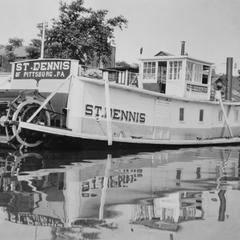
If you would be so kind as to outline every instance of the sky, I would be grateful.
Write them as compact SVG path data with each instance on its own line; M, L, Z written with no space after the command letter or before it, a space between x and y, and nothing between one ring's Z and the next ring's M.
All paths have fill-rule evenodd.
M132 63L137 62L139 58L139 50L143 46L143 57L151 57L159 51L165 51L179 56L181 41L186 41L186 52L192 57L215 63L217 72L225 72L225 63L227 57L234 57L234 70L240 69L240 0L85 0L85 5L97 9L105 9L109 10L109 17L121 15L128 19L128 27L122 31L119 30L115 31L115 41L117 50L116 54L117 62L122 60ZM9 38L14 37L19 37L24 39L26 44L37 35L37 23L44 21L50 22L52 18L56 18L59 13L59 0L0 0L0 44L6 44Z

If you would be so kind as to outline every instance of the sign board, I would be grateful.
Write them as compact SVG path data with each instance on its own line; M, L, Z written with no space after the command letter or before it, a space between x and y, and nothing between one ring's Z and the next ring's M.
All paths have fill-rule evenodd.
M13 70L13 80L17 80L17 79L21 80L28 79L34 79L38 81L42 79L65 79L70 75L71 71L71 62L70 60L50 59L39 59L35 60L30 60L22 62L18 62L14 63Z
M190 84L187 84L187 91L191 91L190 90L193 92L206 93L208 93L208 87L206 86L202 86Z
M36 90L36 89L40 92L45 92L49 93L55 90L57 86L70 76L78 76L79 72L79 60L63 59L35 59L33 60L29 60L16 62L12 64L12 68L10 88L13 89ZM70 81L57 91L63 93L68 93Z

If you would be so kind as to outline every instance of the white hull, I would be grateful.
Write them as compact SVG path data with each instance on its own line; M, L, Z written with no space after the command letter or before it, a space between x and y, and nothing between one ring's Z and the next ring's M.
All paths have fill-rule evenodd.
M109 93L109 103L111 115L110 126L106 114L106 101L104 80L94 80L82 77L73 78L69 94L67 113L67 128L63 129L48 127L29 123L21 122L19 127L51 134L86 140L94 140L106 142L109 138L109 125L113 143L146 144L152 145L177 146L185 145L187 146L198 145L227 144L240 143L240 114L237 113L240 109L240 103L225 103L224 107L227 117L227 121L232 131L233 136L231 137L225 121L224 116L219 116L221 109L219 102L215 101L196 100L192 100L176 97L172 97L162 94L132 87L124 86L117 84L110 84ZM184 113L183 120L179 117L180 108L184 109ZM200 122L199 115L200 110L204 114Z

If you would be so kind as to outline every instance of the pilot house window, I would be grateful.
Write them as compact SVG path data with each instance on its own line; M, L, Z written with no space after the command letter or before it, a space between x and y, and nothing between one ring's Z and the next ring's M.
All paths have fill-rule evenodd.
M191 62L188 61L186 67L186 80L188 81L197 83L202 84L208 84L208 81L210 73L210 66Z
M189 81L193 81L193 75L194 63L190 62L187 62L186 71L186 80Z
M180 79L180 76L182 68L182 61L170 61L169 64L169 79L171 80L175 80Z
M143 79L153 79L155 78L156 68L156 62L144 62L143 69Z

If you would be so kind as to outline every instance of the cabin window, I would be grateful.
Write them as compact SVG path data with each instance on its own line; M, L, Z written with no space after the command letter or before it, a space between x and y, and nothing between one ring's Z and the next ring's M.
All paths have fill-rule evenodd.
M199 179L201 178L201 168L199 167L197 167L196 172L196 178Z
M156 62L144 62L143 69L143 79L153 79L155 78L156 68Z
M182 170L181 169L177 169L176 174L176 185L179 186L180 185Z
M108 80L111 82L118 82L118 73L116 72L109 72L108 75Z
M138 87L138 74L134 72L128 72L128 77L127 82L128 80L127 85L134 86Z
M118 74L118 83L124 85L126 84L126 75L125 77L126 73L126 72L119 71Z
M169 64L169 77L167 77L171 80L175 80L180 79L180 76L182 68L182 61L170 61Z
M179 111L179 121L184 121L184 108L180 108Z
M223 113L221 109L218 114L218 121L222 121L223 119Z
M199 114L199 122L203 122L204 116L204 110L202 109L200 109Z

